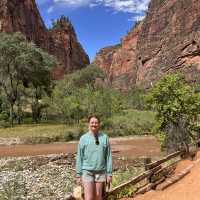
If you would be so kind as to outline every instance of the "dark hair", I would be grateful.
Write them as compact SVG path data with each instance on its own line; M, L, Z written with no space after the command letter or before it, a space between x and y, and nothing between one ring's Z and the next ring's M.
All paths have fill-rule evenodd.
M96 118L100 124L100 118L99 117L95 115L92 115L88 117L88 124L90 122L91 118Z

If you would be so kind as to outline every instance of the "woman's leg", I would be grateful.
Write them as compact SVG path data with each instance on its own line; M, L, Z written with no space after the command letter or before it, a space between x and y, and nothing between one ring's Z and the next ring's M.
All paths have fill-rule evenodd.
M96 196L95 200L103 200L103 192L104 182L95 182L95 196Z
M94 182L83 182L84 190L84 200L94 200L95 198L94 199L95 195L95 186Z

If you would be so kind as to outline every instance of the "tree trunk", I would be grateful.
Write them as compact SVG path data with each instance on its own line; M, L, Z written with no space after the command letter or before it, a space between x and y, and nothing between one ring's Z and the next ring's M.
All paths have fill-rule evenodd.
M36 99L34 103L32 105L32 118L33 122L38 123L40 121L41 113L41 107L40 107L38 99Z
M12 128L13 126L13 105L14 107L13 103L10 103L10 124Z
M20 124L21 124L22 120L22 110L20 106L20 104L18 101L17 106L17 123Z
M167 135L166 142L167 151L168 153L172 153L180 149L180 148L184 148L187 152L188 150L188 145L190 141L188 129L187 131L187 121L185 120L181 117L179 117L176 122L177 123L171 122L169 122L169 123L166 127L165 131Z

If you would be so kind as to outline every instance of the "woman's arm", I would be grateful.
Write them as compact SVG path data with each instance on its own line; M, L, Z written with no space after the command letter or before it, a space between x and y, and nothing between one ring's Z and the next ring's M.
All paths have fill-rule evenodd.
M82 148L81 139L78 145L77 153L76 162L76 175L77 177L81 177L82 173L82 165L83 155Z
M107 167L106 165L106 170L107 176L112 176L112 153L109 141L108 137L107 139L107 152L106 159L106 163Z

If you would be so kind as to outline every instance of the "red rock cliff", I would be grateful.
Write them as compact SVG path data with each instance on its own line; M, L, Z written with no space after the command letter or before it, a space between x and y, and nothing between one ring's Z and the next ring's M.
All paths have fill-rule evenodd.
M71 24L62 18L60 19L58 28L55 28L49 31L46 27L41 17L36 4L34 0L0 0L0 31L13 32L20 31L26 36L28 40L33 41L40 47L47 51L56 57L58 61L60 66L54 70L54 74L55 78L62 78L63 74L84 67L89 64L89 59L87 55L78 41L73 27Z
M113 87L120 89L127 90L130 86L135 84L136 80L137 67L136 64L136 49L138 37L141 29L142 23L140 23L131 31L129 33L126 37L123 38L121 44L116 46L105 48L101 50L100 51L97 55L94 61L94 63L105 71Z
M111 63L109 76L118 83L121 88L129 88L132 86L137 85L146 88L150 87L166 73L177 71L181 71L185 74L188 81L191 82L200 82L199 74L200 75L200 0L152 0L149 6L149 9L146 17L140 25L135 28L123 39L121 48L119 48L115 55L113 55ZM120 84L118 80L119 76L124 77ZM103 62L100 66L102 68L106 68L106 66ZM94 62L99 59L99 53Z
M138 43L138 61L137 84L141 86L148 87L166 73L177 71L181 71L185 74L188 81L193 82L200 81L199 77L200 73L200 0L152 0L150 4L148 13L143 25Z

